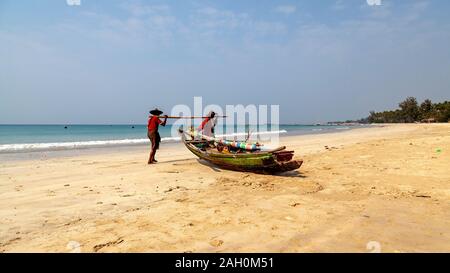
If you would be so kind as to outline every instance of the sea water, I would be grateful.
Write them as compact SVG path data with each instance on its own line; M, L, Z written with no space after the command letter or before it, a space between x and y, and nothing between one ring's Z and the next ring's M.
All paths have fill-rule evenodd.
M61 150L95 147L118 146L148 144L147 129L146 125L0 125L0 153L8 153L34 151ZM216 136L230 139L238 137L242 138L250 131L252 137L256 135L273 134L304 134L334 132L341 130L351 129L351 126L319 125L278 125L276 128L269 125L264 127L246 126L234 126L232 133L223 126L216 126ZM164 127L160 126L159 131L163 142L179 141L180 137L176 134L172 135L172 125L168 125Z

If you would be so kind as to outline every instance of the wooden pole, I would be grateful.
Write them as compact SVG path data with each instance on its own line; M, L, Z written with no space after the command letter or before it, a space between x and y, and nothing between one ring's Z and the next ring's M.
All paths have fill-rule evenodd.
M189 117L190 116L185 117L187 116L182 117L184 116L167 116L168 119L199 119L210 118L208 117L191 116ZM219 118L224 118L228 116L215 116L216 119L216 117ZM164 116L158 116L158 118L167 118Z

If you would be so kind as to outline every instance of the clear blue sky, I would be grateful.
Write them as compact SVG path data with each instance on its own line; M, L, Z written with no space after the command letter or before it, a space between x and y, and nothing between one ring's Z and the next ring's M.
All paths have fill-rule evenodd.
M407 96L415 96L420 100L427 98L438 101L450 98L450 0L381 0L381 5L369 6L366 0L276 1L255 0L229 1L135 1L81 0L81 6L70 6L63 0L18 1L2 0L0 4L0 123L145 123L148 110L155 106L167 110L177 103L192 105L194 96L203 96L205 104L279 104L283 123L306 123L367 117L369 110L383 110L396 107L398 102Z

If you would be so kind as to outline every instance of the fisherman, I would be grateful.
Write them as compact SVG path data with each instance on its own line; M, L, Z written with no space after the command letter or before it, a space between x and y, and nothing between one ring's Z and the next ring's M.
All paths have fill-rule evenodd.
M149 117L148 124L148 138L150 139L151 143L151 147L150 156L148 162L148 164L152 164L158 162L155 158L156 150L159 149L159 144L161 140L161 139L160 135L158 131L159 125L164 126L166 125L167 119L167 115L164 116L164 121L161 121L159 117L163 112L156 108L155 109L150 111L151 116Z
M214 137L214 129L216 125L217 121L217 117L215 117L216 113L213 111L211 111L203 121L199 127L198 128L198 132L199 130L202 134L203 135L210 137Z

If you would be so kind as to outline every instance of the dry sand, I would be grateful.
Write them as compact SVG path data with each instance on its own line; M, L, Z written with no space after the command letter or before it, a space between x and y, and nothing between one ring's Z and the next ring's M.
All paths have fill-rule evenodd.
M115 152L28 160L0 161L0 252L217 252L369 252L372 246L379 246L382 252L450 252L450 124L433 124L429 125L391 125L375 128L359 129L331 134L282 137L283 144L296 151L296 157L305 159L300 171L277 176L262 175L221 170L201 163L181 145L163 145L158 155L159 164L146 166L148 150L144 147L128 152Z

